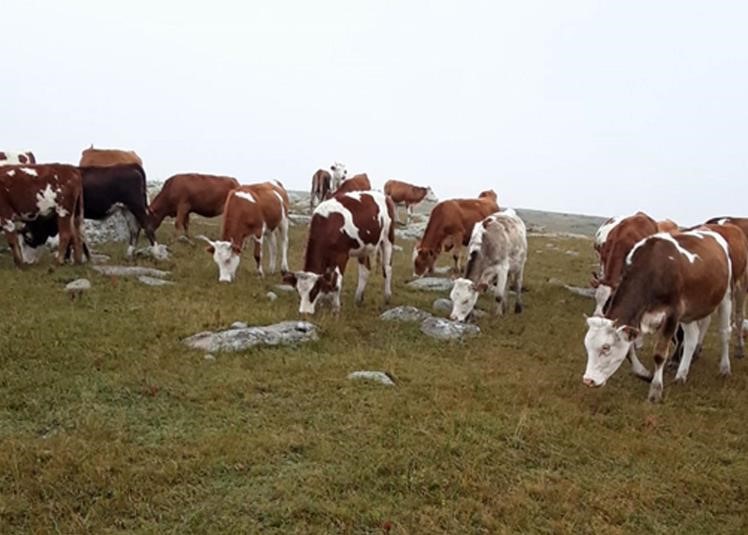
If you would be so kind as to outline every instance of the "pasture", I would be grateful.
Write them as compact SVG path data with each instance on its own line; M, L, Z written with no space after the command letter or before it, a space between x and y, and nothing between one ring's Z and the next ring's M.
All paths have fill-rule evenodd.
M349 263L340 318L324 311L312 320L322 329L320 341L297 347L255 349L239 354L217 354L214 361L184 347L180 340L197 332L224 328L237 321L263 325L297 317L298 295L281 292L273 304L264 295L281 281L279 275L257 278L250 251L245 252L235 284L218 285L217 268L202 246L171 242L173 228L168 220L158 236L171 247L172 259L157 266L172 270L173 287L149 288L135 280L98 276L89 266L53 268L49 256L39 265L17 272L8 254L0 255L2 325L0 339L0 533L43 532L482 533L537 532L560 533L687 532L735 533L748 531L748 364L734 359L731 379L718 378L717 347L712 334L686 385L674 385L668 373L664 405L646 402L647 385L630 374L626 363L604 389L590 390L580 382L585 367L583 313L591 313L592 303L548 282L551 277L584 287L595 259L589 240L530 236L524 315L481 319L482 335L459 343L438 342L421 335L417 324L381 323L382 275L372 274L363 307L354 306L355 262ZM395 254L394 305L409 304L428 310L438 294L407 290L412 242L397 241L405 250ZM395 388L345 379L354 370L385 370L397 378ZM306 228L294 225L291 233L290 268L299 269ZM63 291L64 284L85 275L94 287L75 303ZM219 222L197 220L191 231L216 236ZM122 264L122 243L97 248ZM642 361L651 368L648 351Z

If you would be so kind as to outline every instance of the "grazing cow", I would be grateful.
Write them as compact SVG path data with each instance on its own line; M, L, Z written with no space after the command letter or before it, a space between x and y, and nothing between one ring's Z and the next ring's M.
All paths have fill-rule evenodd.
M623 277L604 316L588 318L588 330L585 340L587 364L583 382L590 387L602 387L631 352L633 342L642 334L658 333L654 359L656 367L650 385L649 400L655 402L662 399L664 366L668 357L670 344L678 326L682 324L684 331L684 353L676 375L676 381L685 383L694 351L708 324L707 318L716 310L720 311L721 355L720 371L724 375L730 375L729 347L730 331L732 266L727 242L719 233L706 230L696 230L673 235L666 233L655 234L638 242L627 255ZM636 374L648 379L652 375L636 360L632 360Z
M714 218L707 221L707 224L716 224L720 225L728 223L736 226L740 228L746 235L748 238L748 218L726 217L717 217L719 218Z
M605 306L613 292L618 286L624 267L626 257L633 247L641 240L658 232L657 222L641 211L629 217L612 219L603 224L597 232L595 238L595 246L600 258L600 274L594 274L591 284L596 290L595 294L596 306L594 315L602 315Z
M143 163L140 157L133 151L129 151L114 149L95 149L92 144L89 148L83 150L81 154L80 167L102 167L126 164L136 164L143 167Z
M339 313L342 281L348 259L353 256L358 258L358 284L355 295L356 303L361 304L371 267L370 256L377 250L381 252L384 280L384 298L387 303L391 297L392 255L394 240L394 206L391 200L380 192L368 191L341 194L321 203L315 210L312 217L306 249L303 271L284 274L284 282L296 288L300 296L300 313L313 314L320 299L331 299L334 312Z
M455 272L459 272L459 260L462 247L467 246L471 237L474 225L499 209L496 194L492 189L481 193L477 199L455 199L442 201L433 208L422 239L415 246L413 252L414 275L419 277L427 273L433 272L435 262L442 250L447 251L452 250Z
M0 225L11 248L15 264L20 267L23 262L23 256L16 232L16 224L22 224L39 218L54 217L60 232L60 249L58 255L58 262L63 264L68 245L72 242L75 263L81 263L84 244L81 234L83 218L83 196L81 175L79 170L74 166L59 164L24 165L5 166L0 171Z
M337 189L342 181L347 177L347 170L345 165L339 162L335 162L330 168L331 173L326 170L320 169L313 174L312 181L312 185L310 197L310 207L313 208L315 204L327 199L331 194L331 192Z
M215 217L223 213L227 197L230 191L241 186L235 178L211 175L190 173L175 175L166 180L161 190L149 205L155 231L166 217L175 217L175 226L177 236L183 235L189 238L189 217L192 212L204 217Z
M34 155L31 151L16 152L0 151L0 166L22 164L22 165L31 164L36 164L36 159Z
M334 196L357 191L367 191L371 190L371 184L367 174L366 173L362 173L345 180L341 183L337 189L333 190L332 196Z
M277 233L281 236L281 271L288 271L287 253L288 249L288 214L289 200L286 190L280 182L273 181L239 187L228 194L223 212L223 220L221 240L213 241L203 236L198 236L210 244L206 249L212 256L219 269L219 282L231 282L235 279L241 253L248 238L255 241L254 256L260 276L264 276L262 264L262 253L263 237L268 236L269 257L269 271L274 274L276 266Z
M405 206L406 210L406 220L409 221L413 214L413 208L418 204L424 200L435 202L437 201L436 197L430 187L422 187L403 182L396 180L388 180L384 186L384 193L392 198L393 202L396 206L401 204Z
M139 164L127 164L104 167L79 167L82 179L84 202L84 218L98 220L106 219L116 211L121 210L127 222L130 236L126 255L132 257L141 229L144 230L155 258L165 258L165 253L157 244L155 233L147 208L147 192L145 172ZM46 243L49 238L57 234L57 221L53 218L38 218L37 220L29 222L23 232L25 245L36 249ZM60 254L65 255L67 251L60 248ZM35 259L37 254L33 253L28 256ZM90 259L90 253L86 247L86 254Z
M495 299L494 313L505 314L508 303L507 286L510 280L516 293L515 313L521 313L523 309L522 296L522 288L524 269L527 257L527 241L525 224L512 209L493 214L474 226L468 249L469 258L464 277L455 280L450 296L453 304L451 319L455 321L465 321L472 311L477 301L479 294L485 292L489 286L493 286Z

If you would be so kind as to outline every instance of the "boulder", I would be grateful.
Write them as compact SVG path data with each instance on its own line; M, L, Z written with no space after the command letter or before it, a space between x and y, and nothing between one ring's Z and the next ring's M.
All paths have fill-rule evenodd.
M380 315L380 319L384 321L414 322L421 321L432 316L427 312L412 306L399 306L386 311Z
M92 269L105 276L136 277L143 276L163 278L169 275L170 272L156 269L136 266L123 266L97 265L92 267Z
M295 288L289 285L281 284L277 285L275 285L275 289L282 292L295 292L296 290Z
M453 305L452 300L445 298L439 298L434 301L432 307L434 311L438 312L451 313Z
M69 283L65 287L65 291L74 293L86 291L91 288L91 283L88 279L83 278L77 279Z
M317 326L308 322L298 321L286 321L277 324L261 327L249 327L232 329L215 332L203 332L182 340L190 348L212 353L223 351L242 351L260 345L274 346L279 345L289 345L318 340Z
M311 220L311 215L292 213L288 213L288 217L291 223L295 225L308 225Z
M391 375L385 372L377 371L356 371L348 375L348 380L364 380L376 382L386 386L394 386L396 384Z
M480 333L480 328L476 325L469 324L451 321L441 318L431 317L424 320L421 324L420 331L427 335L439 340L457 340L466 337L475 336Z
M115 210L110 216L102 220L96 220L84 219L84 233L86 241L89 245L110 242L128 241L130 236L128 222L122 210Z
M435 277L422 277L407 283L408 288L426 291L437 291L439 292L451 290L453 283L452 279Z
M154 287L174 285L174 282L157 278L144 275L141 275L137 277L140 282L146 285Z
M276 301L278 299L278 295L275 293L271 291L270 291L266 293L266 296L269 301L272 302Z

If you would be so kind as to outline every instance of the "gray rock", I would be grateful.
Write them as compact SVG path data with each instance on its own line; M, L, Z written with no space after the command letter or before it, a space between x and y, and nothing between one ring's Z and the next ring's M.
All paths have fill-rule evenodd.
M283 284L275 285L275 289L282 292L294 292L296 291L294 287L287 285Z
M206 354L204 357L205 360L211 361L215 361L216 359L216 357L214 355L210 354Z
M317 327L311 323L299 321L288 321L262 327L251 327L214 332L201 332L182 341L191 348L209 352L230 351L242 351L260 345L267 345L271 346L295 344L318 340Z
M455 340L471 336L477 336L480 332L480 328L476 325L469 324L451 321L441 318L432 317L424 320L421 324L420 330L425 334L439 340Z
M427 312L412 306L399 306L386 311L380 315L380 319L384 321L389 321L412 322L421 321L432 316Z
M416 223L403 228L398 228L395 230L396 238L404 240L419 240L425 231L426 223Z
M393 250L397 252L401 252L403 251L403 247L397 244L393 244Z
M271 291L270 291L266 293L266 297L267 297L269 301L273 302L277 300L278 299L278 295Z
M91 262L95 264L103 264L109 261L110 261L110 256L103 254L92 253L91 256Z
M122 210L117 210L104 220L84 220L84 233L86 241L89 245L110 242L129 241L130 232L127 219Z
M134 254L138 257L153 258L157 260L167 260L169 257L168 247L164 244L156 244L153 246L149 246L141 248L135 250Z
M143 276L163 278L169 275L171 272L151 268L132 266L118 266L102 265L100 266L94 266L91 268L103 275L107 276L136 277Z
M441 266L433 268L434 273L440 275L446 275L450 273L452 269L452 267L448 266Z
M452 279L433 277L421 277L423 278L416 279L406 284L410 288L427 291L447 291L451 290L453 283Z
M547 282L552 285L559 286L563 287L572 293L581 297L594 299L596 290L593 288L582 288L569 285L558 279L552 278Z
M244 329L248 328L248 324L244 322L240 322L238 321L231 324L230 329Z
M434 301L432 307L434 311L441 312L450 313L452 310L453 304L451 300L446 298L439 298Z
M69 283L65 287L65 291L70 292L81 292L89 290L91 287L91 283L88 279L82 278L81 279L77 279Z
M386 386L394 386L396 384L388 373L379 371L356 371L348 375L348 380L364 380L377 382Z
M290 222L296 225L308 225L311 220L311 215L293 213L289 213L288 216Z
M174 282L169 281L144 275L142 275L137 277L140 282L146 285L154 287L174 285Z

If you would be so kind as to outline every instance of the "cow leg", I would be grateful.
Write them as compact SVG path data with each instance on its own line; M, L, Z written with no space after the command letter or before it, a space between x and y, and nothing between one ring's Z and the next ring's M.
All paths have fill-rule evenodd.
M734 325L737 331L737 341L735 349L735 357L741 359L744 357L744 332L742 327L744 320L744 306L746 294L746 290L742 283L735 289L733 310L734 318Z
M406 224L409 224L412 219L413 215L413 205L411 204L406 204Z
M10 231L5 229L5 236L11 251L14 263L17 268L23 268L23 257L20 244L19 245L18 236L15 230Z
M604 308L610 297L612 293L612 288L604 284L600 284L595 291L595 295L596 307L593 314L595 316L603 316Z
M658 335L654 350L654 354L655 368L649 391L648 398L650 402L661 402L664 386L664 371L670 351L670 347L673 336L679 324L675 316L671 315L666 318L665 323Z
M73 256L73 260L75 264L83 264L83 242L81 234L81 229L77 222L77 218L72 218L70 222L72 239Z
M652 374L641 362L638 357L636 353L636 344L632 344L629 351L627 357L631 363L632 367L632 373L636 376L645 380L649 382L652 378Z
M281 245L281 271L285 273L288 271L288 248L289 240L288 238L289 222L287 215L285 212L280 223Z
M731 323L733 302L731 292L729 288L719 307L719 318L721 350L720 374L724 376L731 376L731 367L729 354L729 350L731 335Z
M515 273L514 278L514 288L516 295L515 314L520 314L523 312L524 308L522 296L522 292L524 273L524 267L520 267Z
M182 236L187 234L188 222L190 206L185 203L181 203L177 206L177 210L175 220L175 236L178 240Z
M384 239L381 245L381 257L384 280L384 300L386 304L389 303L392 295L392 264L393 244L388 239Z
M69 214L65 216L58 216L57 220L58 224L58 229L59 241L57 255L57 262L61 265L65 263L65 259L72 239L73 217Z
M252 237L254 241L254 257L256 262L258 274L262 277L264 277L264 273L262 265L262 254L263 236L261 232L259 237L255 236Z
M507 305L507 290L509 271L508 265L505 263L501 263L496 271L496 282L494 287L495 303L493 312L495 316L498 315L503 315L506 313Z
M358 273L358 283L355 294L355 301L357 305L363 304L363 296L370 272L370 260L369 256L364 256L359 258Z
M693 356L697 347L700 333L700 322L693 322L682 325L683 333L682 355L675 379L677 382L684 383L686 382Z
M269 273L274 275L276 267L277 243L277 236L278 228L268 233L267 238L268 236L269 265Z
M700 331L698 341L694 355L693 359L698 359L700 356L703 349L703 345L705 337L707 333L712 320L712 316L707 316L707 317L699 321L699 327Z

